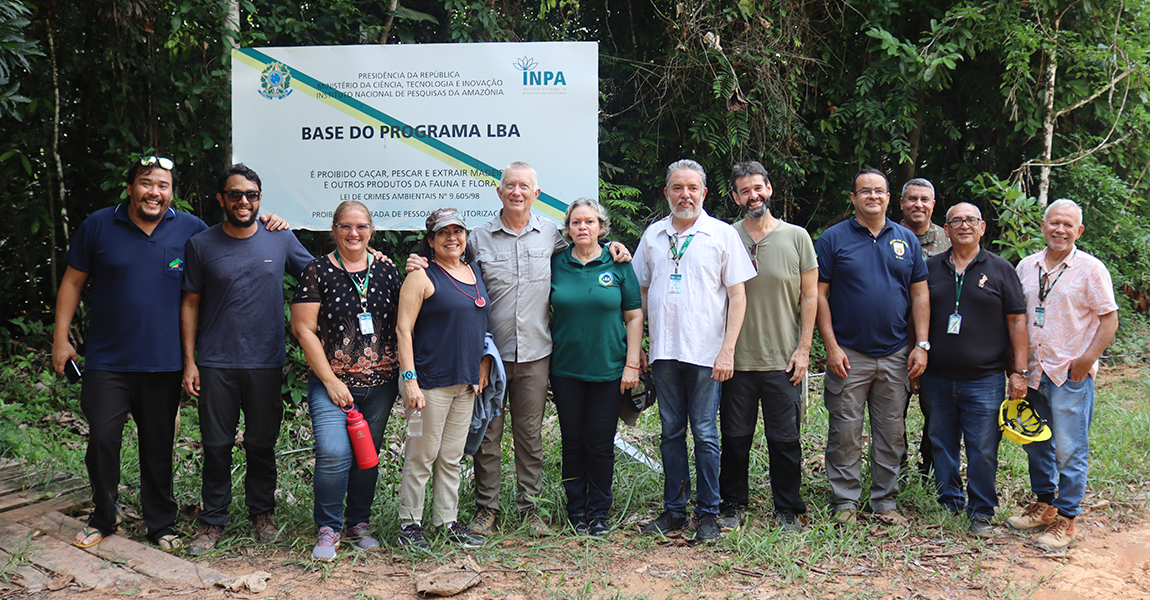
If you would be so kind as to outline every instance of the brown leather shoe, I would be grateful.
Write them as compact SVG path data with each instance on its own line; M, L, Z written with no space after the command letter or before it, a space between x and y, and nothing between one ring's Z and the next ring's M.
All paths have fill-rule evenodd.
M1042 528L1046 528L1056 521L1057 511L1052 505L1041 502L1034 502L1026 508L1022 515L1009 517L1006 522L1010 528L1019 531L1030 531Z
M275 522L272 512L265 512L255 516L252 524L254 537L259 543L266 544L277 542L281 540L280 532Z
M206 553L212 551L223 535L224 528L222 526L208 525L203 525L187 547L188 553L198 556Z
M468 529L471 533L482 536L490 536L495 534L496 513L486 508L480 508L477 512Z
M1035 541L1037 547L1046 551L1057 551L1066 549L1077 544L1076 543L1075 520L1056 514L1055 519Z

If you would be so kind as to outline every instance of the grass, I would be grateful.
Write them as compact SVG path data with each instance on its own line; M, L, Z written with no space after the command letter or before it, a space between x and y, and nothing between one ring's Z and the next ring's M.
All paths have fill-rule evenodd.
M752 500L746 525L714 545L694 546L620 533L647 521L661 511L662 474L622 454L617 458L611 536L606 540L575 538L567 527L553 538L530 542L514 509L514 468L509 443L504 444L503 519L484 549L460 551L431 536L435 557L414 556L395 548L404 420L397 411L389 421L371 525L386 549L377 553L342 552L337 564L318 564L308 560L314 537L311 478L315 455L309 451L289 453L280 458L277 519L288 540L272 550L252 543L243 502L244 455L238 448L234 454L232 519L219 550L207 559L243 557L254 565L275 561L323 581L384 566L418 572L469 556L486 568L511 573L487 591L495 597L598 598L693 597L705 591L715 597L744 598L767 588L777 598L800 598L830 594L837 598L884 598L879 577L905 589L920 584L979 590L987 598L1025 597L1039 585L1028 579L1006 577L989 566L1018 560L967 533L965 520L953 517L937 506L932 485L906 473L898 505L912 521L912 528L879 529L871 524L845 529L829 525L828 488L822 458L826 437L826 412L821 403L821 381L812 382L802 437L804 462L803 495L809 507L810 524L801 536L780 535L772 518L766 445L759 425L751 457ZM1150 493L1150 407L1142 400L1150 395L1150 375L1118 367L1098 385L1088 495L1084 504L1114 523L1132 523L1144 518ZM0 362L0 447L6 455L83 476L84 437L79 426L44 423L44 415L75 414L80 425L78 388L45 376L47 355L29 351ZM178 503L192 507L199 499L201 457L195 407L183 406L176 450L175 486ZM1024 450L1004 440L1000 448L1000 520L1031 500ZM565 502L560 479L559 429L550 403L544 421L545 487L539 501L560 527ZM285 453L312 445L310 424L304 404L288 405L277 451ZM121 503L138 512L138 469L134 429L130 422L125 431ZM634 428L621 425L620 432L647 455L658 460L658 415L650 408ZM623 586L623 576L645 565L657 570L658 590ZM907 423L912 441L910 464L916 464L922 416L913 402ZM468 521L474 508L474 493L467 475L460 496L461 520ZM124 534L143 539L142 522L128 517L123 525ZM370 578L357 577L360 597L373 597ZM186 518L178 525L184 535L191 535L196 524Z

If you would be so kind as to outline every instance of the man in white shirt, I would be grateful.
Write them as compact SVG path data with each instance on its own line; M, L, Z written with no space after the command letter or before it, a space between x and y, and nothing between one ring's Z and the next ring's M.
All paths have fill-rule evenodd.
M716 541L721 535L718 521L720 449L717 422L721 383L733 376L734 350L746 307L744 283L756 273L735 229L705 213L702 206L707 192L705 170L696 162L685 158L668 166L665 192L672 214L648 227L635 254L634 268L641 288L644 314L650 325L650 355L662 426L660 448L665 472L664 513L643 528L644 534L663 535L686 525L686 505L692 495L686 444L686 427L689 419L695 444L697 487L697 541Z

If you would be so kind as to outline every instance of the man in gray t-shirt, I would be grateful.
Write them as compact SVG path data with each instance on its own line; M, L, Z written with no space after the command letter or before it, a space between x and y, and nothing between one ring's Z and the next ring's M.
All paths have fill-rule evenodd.
M232 452L241 409L245 416L244 447L247 455L246 500L256 539L267 544L279 536L274 520L276 476L274 449L282 419L281 380L285 355L283 317L283 277L286 270L297 278L312 258L290 231L269 232L257 224L262 193L259 175L241 163L231 166L220 178L217 198L226 215L226 221L192 237L187 244L180 322L184 368L183 382L187 393L200 398L199 415L204 455L201 526L188 551L195 555L213 550L230 518ZM203 316L197 347L197 323L202 312Z

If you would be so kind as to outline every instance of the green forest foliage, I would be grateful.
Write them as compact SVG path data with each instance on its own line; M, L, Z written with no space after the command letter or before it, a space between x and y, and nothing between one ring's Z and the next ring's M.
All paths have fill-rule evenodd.
M504 41L595 40L600 47L600 190L615 215L619 238L633 246L646 223L667 213L661 191L665 165L680 157L695 158L711 173L708 211L727 220L737 218L725 180L732 162L754 159L765 163L773 178L776 214L817 233L850 214L849 181L860 168L872 165L888 173L894 193L891 216L898 219L897 192L911 176L931 178L938 191L937 222L947 206L962 200L976 202L991 221L988 244L1012 259L1040 248L1038 193L1047 120L1052 123L1050 198L1073 197L1085 206L1087 231L1080 244L1110 265L1118 289L1140 299L1150 290L1150 229L1144 217L1149 181L1150 1L1024 0L1020 1L814 0L582 0L305 0L108 0L104 2L0 0L0 247L0 324L16 316L42 320L50 316L68 240L86 214L121 199L125 167L134 156L152 152L175 158L182 176L177 205L213 223L221 217L213 199L213 175L227 165L230 152L229 45L256 46ZM1056 60L1052 112L1047 110L1047 66ZM400 249L412 236L389 231L381 243ZM228 14L238 7L239 34L227 29Z

